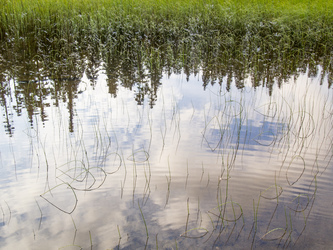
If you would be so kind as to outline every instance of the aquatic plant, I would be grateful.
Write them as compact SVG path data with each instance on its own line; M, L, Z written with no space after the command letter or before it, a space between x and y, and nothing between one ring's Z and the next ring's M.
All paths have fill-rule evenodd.
M87 46L93 41L98 41L103 44L121 51L131 48L137 43L152 46L159 46L172 42L176 47L181 46L189 47L196 42L206 44L214 41L232 53L243 52L244 47L248 47L252 50L262 50L269 51L276 48L283 53L291 49L301 49L321 50L323 54L332 50L332 36L333 4L325 1L293 1L289 0L268 2L259 0L247 1L223 1L219 0L203 1L165 1L161 0L157 1L146 0L134 1L129 0L123 1L98 1L94 0L74 1L59 0L55 1L31 1L27 0L17 1L9 1L1 0L0 31L0 41L18 44L23 43L27 44L26 50L31 51L35 49L29 41L34 41L51 46L54 50L61 49L53 46L58 41L64 41L61 47L82 46Z

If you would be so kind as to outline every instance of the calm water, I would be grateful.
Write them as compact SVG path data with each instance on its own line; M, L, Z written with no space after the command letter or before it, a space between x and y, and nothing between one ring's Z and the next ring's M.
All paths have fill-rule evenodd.
M245 78L243 88L239 89L233 81L229 90L226 78L221 84L207 85L204 90L201 72L188 78L182 74L163 75L159 87L153 88L149 79L131 90L120 83L115 91L110 90L106 73L100 70L93 81L85 77L76 81L72 96L58 98L52 94L38 93L30 100L23 90L29 83L10 80L7 95L3 96L1 108L0 178L1 196L0 201L1 249L90 249L155 249L209 249L213 248L264 249L276 248L311 249L326 249L333 244L333 174L333 94L325 77L320 85L320 77L308 77L307 72L278 86L274 85L271 92L265 87L252 87L251 78ZM66 89L74 85L74 81L65 81ZM42 84L52 86L53 80L48 80ZM28 103L44 103L31 108ZM144 88L155 89L148 93Z

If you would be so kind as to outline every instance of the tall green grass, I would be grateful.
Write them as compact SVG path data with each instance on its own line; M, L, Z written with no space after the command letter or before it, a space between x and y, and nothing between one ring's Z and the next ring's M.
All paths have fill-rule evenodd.
M67 39L67 42L81 41L89 37L97 39L104 43L113 39L127 43L133 39L137 39L159 45L169 41L179 41L185 37L196 41L203 37L228 38L230 44L238 40L250 46L254 43L259 44L264 41L272 46L282 42L286 46L291 46L302 48L309 46L328 49L332 49L332 41L333 3L326 1L291 0L277 1L265 1L261 0L245 1L232 0L228 1L216 0L207 1L197 0L192 1L162 0L127 0L123 1L117 0L85 0L81 1L67 0L44 1L18 0L11 1L1 0L0 5L0 36L1 40L27 37L43 37L50 39Z

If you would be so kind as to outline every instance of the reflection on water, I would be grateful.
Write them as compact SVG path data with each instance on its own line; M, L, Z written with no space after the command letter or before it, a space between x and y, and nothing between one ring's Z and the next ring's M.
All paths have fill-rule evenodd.
M131 46L127 46L117 49L106 42L98 41L92 41L88 43L81 41L68 41L41 37L30 40L26 38L17 43L8 41L0 42L0 101L5 110L5 125L7 133L12 135L16 129L11 118L14 112L20 116L23 108L29 113L29 123L33 126L33 115L37 112L44 123L48 118L48 114L44 112L46 107L53 106L58 107L61 101L66 102L69 112L70 132L73 132L74 100L88 88L84 85L79 88L82 77L86 77L85 81L93 87L97 84L101 71L108 87L106 91L114 98L118 97L121 87L136 91L133 97L138 105L142 105L147 99L152 109L158 100L158 93L163 75L180 74L185 74L187 80L193 75L197 76L200 70L201 83L204 90L217 84L223 87L225 91L231 91L232 85L244 90L246 84L256 88L265 86L271 96L275 85L281 86L291 80L295 80L301 75L306 74L311 78L317 78L320 85L327 84L328 88L332 88L332 55L326 55L321 51L305 50L301 52L297 48L284 50L263 48L255 50L249 45L242 47L235 41L234 45L227 49L217 41L210 37L200 42L180 41L176 44L169 42L154 46L149 46L142 41L130 40ZM10 106L14 99L15 105Z
M34 70L26 79L19 72L12 77L6 73L1 83L1 120L4 126L1 130L0 159L2 193L0 203L2 212L1 231L1 245L5 248L24 248L43 249L51 245L57 248L88 248L92 246L96 249L125 248L156 248L167 249L206 248L230 246L240 248L324 248L333 244L331 237L333 204L332 176L333 100L328 74L318 65L316 75L309 70L290 73L283 84L277 75L268 76L271 71L246 72L245 68L236 67L215 72L204 63L201 70L169 68L138 64L134 66L111 56L104 64L99 60L85 62L87 69L76 64L76 70L69 68L59 73L60 77L43 76L50 72ZM157 55L150 60L156 60L162 55ZM36 60L32 65L39 66Z

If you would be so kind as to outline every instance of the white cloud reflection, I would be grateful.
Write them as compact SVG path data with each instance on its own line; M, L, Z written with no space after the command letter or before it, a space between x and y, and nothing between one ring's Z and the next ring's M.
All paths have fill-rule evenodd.
M318 79L309 79L303 74L297 80L274 88L271 97L265 88L253 88L247 83L242 91L234 87L227 93L223 85L210 86L204 91L199 76L193 77L187 82L182 74L163 78L155 106L151 110L147 102L140 106L135 102L134 92L120 86L117 98L111 98L105 85L105 76L101 74L94 88L83 80L80 89L86 89L75 101L74 133L69 133L68 112L65 105L48 108L49 120L42 126L40 120L31 131L25 122L26 117L16 117L17 130L13 138L2 135L3 141L0 145L2 162L1 205L3 216L1 245L6 249L19 248L45 249L51 246L55 248L72 245L78 245L85 249L90 247L90 236L94 247L98 249L116 248L121 234L120 248L144 247L146 240L145 219L149 234L149 247L156 247L156 236L161 247L174 246L176 239L180 247L193 245L193 240L202 247L206 239L186 239L179 236L187 230L202 227L213 233L212 220L216 223L216 215L207 213L227 199L242 206L247 230L251 230L253 218L253 201L257 202L260 193L273 185L279 185L283 190L282 202L288 202L298 195L314 189L314 177L316 173L332 173L332 91L318 84ZM48 199L55 199L56 207L41 198L40 194L66 181L78 191L66 187L60 193L55 192ZM263 199L260 205L260 217L273 211L275 203ZM73 208L77 198L77 206L71 215L61 212L57 207ZM288 185L286 177L297 181L296 185ZM327 185L323 185L326 195L333 192ZM278 213L283 218L281 227L285 225L285 217L279 208ZM291 166L295 156L303 160ZM303 222L295 220L295 229ZM240 239L241 244L249 244L245 239ZM143 218L138 206L138 201L142 210ZM332 209L322 213L326 216ZM218 237L214 234L210 242Z

